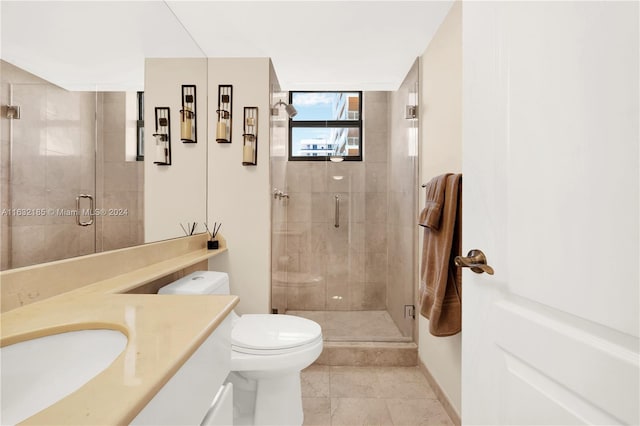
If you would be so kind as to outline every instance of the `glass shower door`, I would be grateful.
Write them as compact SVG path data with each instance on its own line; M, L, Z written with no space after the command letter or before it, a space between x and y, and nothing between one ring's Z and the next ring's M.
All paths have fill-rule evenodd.
M289 197L286 202L286 239L278 245L286 251L286 272L279 284L279 294L286 294L286 313L313 319L321 325L325 341L348 342L412 342L415 320L412 315L416 275L415 268L417 148L417 122L411 122L405 118L406 93L364 92L363 129L364 149L362 161L289 161L285 163L285 191ZM390 109L391 102L402 103L401 108Z
M332 329L331 340L364 341L410 341L410 334L403 334L389 313L388 292L394 277L389 277L389 263L387 222L389 215L387 197L387 164L382 161L327 163L326 179L329 202L328 244L327 285L327 310L332 312L327 314L336 325Z
M10 84L10 103L21 107L20 118L9 119L10 141L10 161L8 181L9 235L9 267L14 268L96 252L96 229L93 210L96 191L96 92L71 92L50 84Z
M290 162L287 166L287 179L289 195L288 238L288 256L291 261L288 276L288 312L315 320L322 325L325 341L411 341L410 332L403 333L394 322L387 309L388 264L387 259L387 216L386 167L385 163L345 162Z

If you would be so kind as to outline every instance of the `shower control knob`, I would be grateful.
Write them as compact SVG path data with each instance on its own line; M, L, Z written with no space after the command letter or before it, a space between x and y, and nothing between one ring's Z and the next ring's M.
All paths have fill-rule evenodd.
M276 199L282 200L283 198L285 199L289 199L289 195L285 193L284 193L276 188L274 188L273 193L273 198Z

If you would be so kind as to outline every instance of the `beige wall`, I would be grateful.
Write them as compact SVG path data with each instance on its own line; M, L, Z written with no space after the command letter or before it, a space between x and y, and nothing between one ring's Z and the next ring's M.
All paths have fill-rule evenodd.
M211 124L216 122L218 84L233 84L232 144L220 144L215 142L215 126L210 126L208 161L208 223L222 222L221 232L227 240L229 251L209 261L209 269L229 272L232 293L241 297L237 313L270 313L271 217L269 143L270 131L270 89L274 75L271 71L271 61L267 58L209 58L208 63L209 104L208 119ZM258 106L258 166L242 166L243 110L244 106Z
M145 242L152 242L185 235L179 223L196 222L202 224L206 221L207 149L209 143L207 139L207 59L201 58L161 59L156 58L145 60L145 169L144 177L145 193L144 212L145 222ZM196 84L197 144L183 144L180 139L180 112L182 99L181 88L183 84ZM159 166L154 164L155 142L153 135L155 131L155 107L170 107L171 143L171 166ZM200 225L196 231L204 233L204 228Z
M462 17L461 2L456 2L420 59L420 145L420 182L427 182L433 177L446 172L461 173L462 145ZM434 337L428 333L428 320L419 315L419 357L439 384L459 415L461 407L461 334L449 337ZM424 205L424 190L420 197L420 206Z
M145 163L145 237L148 242L182 235L179 223L194 222L222 223L221 232L230 243L230 251L210 260L209 269L229 272L231 291L242 298L237 308L239 313L265 313L270 311L270 195L269 157L270 87L277 82L268 58L212 58L207 59L147 59L145 70L145 141L148 147L153 146L154 110L155 106L169 106L171 110L172 147L172 165L160 167L154 164L149 151ZM179 114L182 84L195 84L197 88L197 144L183 144L179 138ZM233 139L231 144L219 144L215 142L215 127L207 124L216 122L218 88L220 84L233 84ZM243 110L244 106L257 106L259 110L258 121L258 166L242 166Z

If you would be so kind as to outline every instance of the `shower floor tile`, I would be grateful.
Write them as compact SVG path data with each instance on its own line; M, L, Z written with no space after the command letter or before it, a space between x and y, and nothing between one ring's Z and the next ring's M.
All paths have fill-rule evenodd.
M411 341L411 338L403 336L387 311L309 311L287 310L286 314L299 316L310 319L317 322L322 328L323 336L325 341L349 341L353 342L364 341L373 341L404 342Z

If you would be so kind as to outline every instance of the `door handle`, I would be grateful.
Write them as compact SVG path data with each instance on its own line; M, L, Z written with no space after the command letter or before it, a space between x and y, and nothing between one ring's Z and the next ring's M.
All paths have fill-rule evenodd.
M93 196L85 194L81 194L76 197L76 221L77 225L82 226L89 226L93 224L94 220L93 218L95 214L95 207L94 200ZM90 203L90 217L89 221L81 221L80 217L81 213L80 204L80 199L82 198L89 199Z
M493 268L487 264L487 260L486 257L482 251L477 249L472 249L474 250L469 251L466 257L460 256L455 256L454 262L457 266L462 267L466 267L470 268L474 272L480 274L484 272L490 275L494 274Z
M340 226L339 223L339 196L337 195L335 195L335 208L334 215L335 213L334 227L337 228Z

